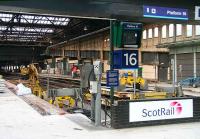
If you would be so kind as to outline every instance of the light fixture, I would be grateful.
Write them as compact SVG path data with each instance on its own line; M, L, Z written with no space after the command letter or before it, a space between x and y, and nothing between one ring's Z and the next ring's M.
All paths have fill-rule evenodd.
M87 31L88 29L86 25L84 28L84 31Z

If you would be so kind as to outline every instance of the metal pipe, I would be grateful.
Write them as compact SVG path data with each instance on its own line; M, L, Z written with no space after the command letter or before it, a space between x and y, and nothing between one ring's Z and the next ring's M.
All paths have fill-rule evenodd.
M175 80L175 84L177 84L177 55L175 50L174 59L174 70Z
M193 57L194 65L194 78L198 77L197 76L197 65L196 52L194 52L194 59Z
M101 32L102 32L106 31L110 29L110 26L103 28L99 30L91 32L87 34L82 35L75 38L68 40L70 41L74 41L85 37L97 34Z
M100 126L101 124L101 92L99 92L96 94L95 107L95 126Z
M137 79L136 74L136 70L134 68L134 76L133 74L134 78L133 76L134 80L134 99L136 96L136 81Z
M50 48L59 47L59 46L67 43L71 41L75 41L82 38L96 34L100 33L101 32L106 31L110 29L110 27L105 27L105 28L92 32L90 32L90 33L79 36L72 39L61 42L54 45L48 46L47 49Z

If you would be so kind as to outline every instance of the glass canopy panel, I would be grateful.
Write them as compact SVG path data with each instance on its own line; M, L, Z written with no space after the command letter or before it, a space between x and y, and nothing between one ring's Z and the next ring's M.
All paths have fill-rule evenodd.
M55 30L57 26L59 26L63 27L67 26L70 20L69 18L65 17L52 16L40 15L29 14L13 13L2 13L4 12L0 13L0 24L1 22L4 24L0 25L0 39L4 41L4 40L7 41L36 41L38 38L41 39L45 36L44 35L52 34Z
M48 25L52 24L53 25L66 26L70 20L68 19L70 18L64 17L60 17L46 16L42 16L34 15L36 16L30 15L21 15L21 22L24 23L30 23L39 24ZM14 22L19 22L16 20L14 20Z

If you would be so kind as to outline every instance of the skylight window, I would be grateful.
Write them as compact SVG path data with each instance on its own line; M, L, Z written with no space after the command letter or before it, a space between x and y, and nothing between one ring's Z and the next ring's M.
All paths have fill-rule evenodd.
M0 35L1 39L5 40L18 41L31 41L39 39L37 38L42 38L43 35L45 35L53 33L55 29L57 29L58 26L67 26L70 20L70 19L66 17L50 16L37 15L29 14L20 14L22 13L17 14L13 13L14 14L6 13L0 13L0 23L1 21L6 23L6 26L0 26L1 35L0 33ZM44 26L47 25L49 26Z
M11 20L12 18L12 14L0 13L0 20L4 21L2 22L7 22Z
M42 16L38 16L26 15L22 15L21 18L21 22L24 23L29 23L42 24L47 25L51 24L64 26L68 24L69 20L69 18L59 17ZM16 19L15 22L17 22Z
M22 23L30 23L41 24L48 25L52 24L55 25L66 26L68 24L69 20L69 18L65 17L60 17L46 16L30 15L23 14L17 18L21 19L19 20L18 21L15 17L14 20L15 24L16 23L20 21ZM0 14L0 20L2 20L4 22L10 22L13 17L13 14L1 13Z
M7 29L7 26L0 26L0 31L3 31Z

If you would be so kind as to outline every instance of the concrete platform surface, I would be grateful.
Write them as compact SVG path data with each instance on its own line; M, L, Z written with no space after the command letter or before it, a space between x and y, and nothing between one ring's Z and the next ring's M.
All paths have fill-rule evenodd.
M0 139L110 139L108 138L117 139L178 139L200 139L200 122L168 125L156 126L139 127L135 128L121 129L113 129L101 127L95 128L88 119L84 116L80 114L53 115L49 116L42 116L30 106L20 98L7 90L7 93L0 94Z

